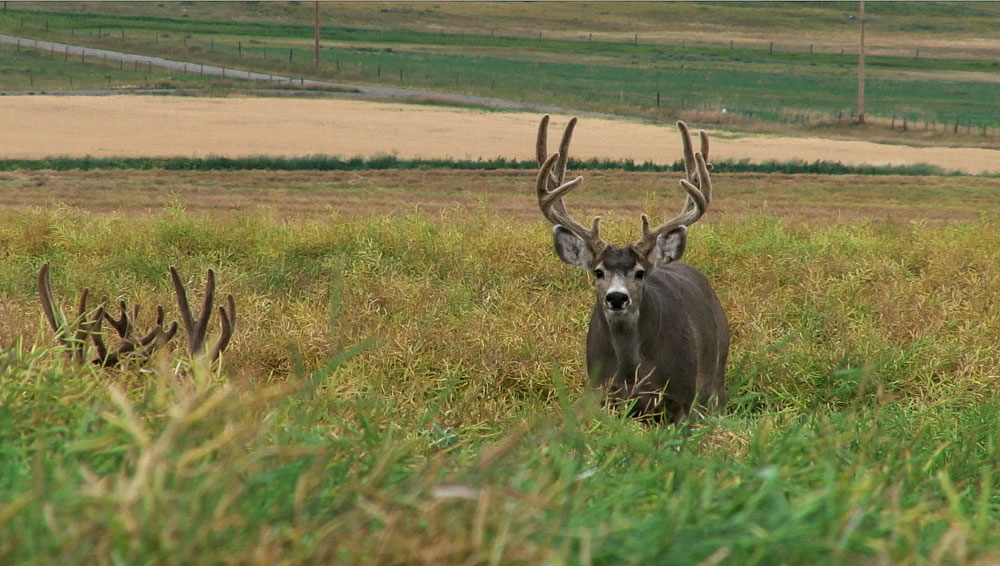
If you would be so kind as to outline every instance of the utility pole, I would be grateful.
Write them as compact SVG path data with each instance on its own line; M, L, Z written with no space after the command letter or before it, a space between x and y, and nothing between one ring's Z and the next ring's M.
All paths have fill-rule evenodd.
M865 23L864 0L860 0L859 16L860 34L860 41L858 67L858 98L857 107L859 124L865 124L865 118L864 94L865 82Z
M319 11L319 0L314 3L314 66L318 69L320 66L320 34Z

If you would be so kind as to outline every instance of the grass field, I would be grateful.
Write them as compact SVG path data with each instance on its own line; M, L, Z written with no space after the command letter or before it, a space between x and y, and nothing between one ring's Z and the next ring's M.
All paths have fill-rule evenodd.
M394 29L452 35L468 32L478 36L537 38L538 31L558 37L578 39L593 31L595 38L627 42L638 32L655 43L671 44L682 38L692 41L727 43L730 38L774 40L776 28L807 35L815 44L827 46L827 50L855 45L852 37L845 40L843 30L852 30L855 24L848 16L857 14L856 2L811 3L777 2L770 3L748 2L735 5L723 2L681 3L628 3L611 8L597 4L575 4L554 9L543 4L527 4L514 11L499 3L480 2L463 4L422 2L416 3L373 2L364 4L323 2L321 12L331 17L333 24L347 29L385 31ZM311 34L313 4L306 2L246 4L200 2L143 4L132 2L19 2L11 7L11 13L40 12L53 22L63 13L108 28L133 28L175 25L178 30L215 31L211 26L259 26L253 30L258 35L299 37ZM978 52L970 46L978 45L979 58L990 59L990 45L984 45L981 38L991 36L998 11L995 5L954 2L922 3L902 10L895 6L875 3L867 8L870 47L876 52L912 55L913 48L929 42L951 55L964 49L967 56ZM25 28L45 19L25 19Z
M325 155L161 159L130 137L143 154L99 159L45 154L36 162L0 161L0 537L0 564L698 565L851 564L986 565L1000 563L1000 349L1000 197L994 176L922 175L920 167L810 174L805 166L766 170L720 161L711 210L690 231L685 259L709 276L728 314L733 334L726 410L687 427L649 426L601 409L584 386L584 342L594 292L587 276L559 261L535 198L530 168L461 168L464 157L435 165L383 155L347 164ZM513 10L495 3L324 3L325 68L310 70L311 3L9 3L0 14L0 33L331 79L476 93L665 120L683 116L704 125L913 143L995 147L998 3L870 3L869 113L883 122L857 129L832 117L851 108L855 3L526 3ZM219 367L183 356L183 336L146 364L113 369L73 365L56 344L38 305L37 270L50 261L54 294L68 313L85 287L99 304L123 300L143 305L143 328L157 303L177 320L168 266L179 268L196 303L207 268L216 270L220 295L233 293L239 315L235 336ZM604 215L607 239L620 243L636 238L640 212L672 217L683 200L673 172L592 161L569 205L577 216ZM1 49L0 90L157 86L233 91L245 85L60 59L57 53ZM713 149L720 160L736 134L720 134ZM892 114L909 117L909 131L888 130ZM246 138L274 132L239 120Z
M4 564L60 563L423 564L991 564L1000 559L1000 483L996 477L1000 315L999 232L992 180L980 178L719 174L713 210L691 232L686 260L706 272L720 294L733 326L729 407L691 430L649 428L594 408L583 391L583 343L592 294L585 276L559 262L532 201L530 171L179 172L153 171L2 172L3 194L14 197L0 207L0 302L6 323L0 331L0 558ZM172 305L166 266L177 265L195 294L206 267L217 269L221 293L234 293L239 311L238 335L217 372L168 354L142 371L72 367L52 345L37 306L35 275L44 261L52 261L54 291L67 309L84 286L96 297ZM639 209L667 215L681 202L662 173L592 172L576 201L579 214L605 213L613 242L635 237Z
M849 128L856 95L853 6L845 4L801 7L785 4L624 6L611 10L580 4L565 5L547 15L542 6L528 6L523 15L481 2L470 6L337 4L325 5L323 67L313 69L309 6L134 5L127 4L31 4L0 14L0 31L78 44L327 80L460 92L511 99L666 120L683 113L704 112L737 128L763 129L779 124L843 135L908 137L906 133L887 133L886 125L901 128L905 116L909 131L938 130L953 143L996 145L989 133L1000 125L994 105L999 44L981 39L995 13L993 5L920 5L901 10L876 5L869 35L874 49L868 61L867 106L869 117L882 125L865 131ZM63 86L69 78L42 53L33 62L18 61L1 77L4 90L27 90L27 80ZM649 24L659 21L683 22L681 33L657 36ZM104 80L118 86L149 82L135 73ZM818 45L782 43L781 38L816 33ZM106 75L95 62L77 73ZM175 86L199 82L178 73ZM595 29L612 30L594 37Z

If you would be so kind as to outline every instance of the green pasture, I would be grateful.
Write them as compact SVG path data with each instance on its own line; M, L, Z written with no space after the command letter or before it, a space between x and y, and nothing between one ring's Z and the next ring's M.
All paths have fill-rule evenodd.
M76 90L152 88L188 88L228 90L232 88L233 82L198 75L193 72L187 75L172 73L165 69L145 65L123 64L88 55L81 61L80 55L72 56L60 51L36 50L26 45L19 49L15 46L0 46L0 92L9 91L53 92Z
M743 30L761 35L774 34L776 29L813 35L854 29L858 2L724 2L624 3L613 8L596 3L578 3L553 9L551 5L524 3L516 10L499 3L370 2L364 3L322 3L320 12L345 28L361 30L433 32L451 35L462 30L487 31L494 37L536 37L537 30L559 32L598 31L623 34L666 30L675 33L710 30L725 43L731 30ZM182 20L191 29L204 21L216 26L254 26L257 34L299 36L311 34L314 5L310 2L238 3L186 2L141 3L137 2L19 2L8 7L11 12L45 12L50 19L67 13L112 27L120 26L125 17L159 27ZM965 39L991 34L1000 9L995 4L964 2L927 2L901 6L874 2L866 7L871 33L899 40L919 38Z
M89 212L56 203L0 212L0 290L6 323L0 333L0 563L66 563L251 564L987 564L1000 553L999 398L1000 222L963 187L986 182L953 177L892 179L901 202L922 202L926 186L943 184L952 204L981 213L970 221L837 220L844 202L863 207L882 191L835 178L802 177L809 186L825 184L838 205L817 204L825 218L761 213L709 215L692 229L685 260L707 273L725 306L734 332L728 379L731 400L725 411L688 428L648 427L598 409L583 389L583 345L593 292L586 275L558 261L544 220L520 220L483 203L430 213L342 215L328 208L303 219L283 219L265 211L206 215L185 211L183 185L162 185L178 202L138 222L130 214ZM170 350L143 367L105 370L68 364L44 327L36 295L36 271L46 260L52 263L54 292L67 311L85 286L94 298L164 305L174 319L167 266L178 266L197 302L205 269L216 268L221 293L234 293L239 314L237 334L219 369L206 367ZM607 222L606 237L619 243L635 236L636 218L615 215ZM736 198L756 203L762 192L733 190ZM8 189L23 183L17 172L5 179ZM527 188L506 198L530 198Z
M733 127L752 127L754 122L796 124L800 127L849 123L856 100L855 55L827 51L807 52L800 46L783 48L780 37L774 50L760 41L664 43L629 38L598 40L566 35L572 26L555 27L561 34L529 36L503 19L488 31L478 23L436 31L403 21L407 12L415 22L428 21L400 6L385 8L365 26L340 24L337 5L325 7L323 66L314 69L311 24L298 18L267 20L272 14L236 17L225 8L193 7L191 17L172 17L157 9L154 15L137 14L138 8L95 8L93 13L79 13L58 5L9 10L0 16L0 32L272 73L335 81L447 91L557 105L576 109L669 119L681 112L701 113L700 119L732 122ZM958 130L968 138L981 138L1000 124L995 106L996 84L956 72L985 76L1000 71L997 60L960 54L946 57L868 56L867 107L870 118L908 120L910 129ZM944 17L948 6L923 7L878 14L878 26L905 19L917 30L939 20L953 26L963 15L976 30L992 8ZM785 37L814 23L790 24L795 7L781 5L770 8L758 6L739 8L716 23L738 31L762 11L783 15ZM846 22L834 24L835 16L843 19L848 6L831 7L818 18L853 38L853 28ZM604 16L587 7L574 7L578 29L584 30ZM6 88L24 90L25 66L22 62ZM819 7L804 6L799 18L804 20ZM883 34L911 33L889 27ZM354 14L358 7L344 7L345 14ZM94 69L80 68L81 74L91 74ZM714 14L720 6L705 5ZM707 24L706 14L695 21Z

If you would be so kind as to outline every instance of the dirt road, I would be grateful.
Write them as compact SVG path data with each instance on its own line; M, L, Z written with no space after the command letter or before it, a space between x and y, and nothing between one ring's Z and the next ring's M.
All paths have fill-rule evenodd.
M432 100L440 103L483 106L497 108L557 113L561 112L561 108L496 98L414 89L348 84L308 79L234 68L188 62L102 49L86 47L0 34L0 44L15 45L19 48L34 49L41 52L52 52L74 57L81 56L104 59L108 61L162 68L185 74L207 75L274 85L289 85L301 87L326 89L381 99L409 99Z
M347 157L392 153L404 158L533 158L533 144L539 116L537 112L489 112L476 110L339 99L254 98L200 98L122 95L118 96L0 96L0 158L42 158L52 156L301 156L323 154ZM714 159L834 160L850 164L902 164L925 163L969 173L1000 172L1000 150L973 148L923 148L854 141L763 136L738 137L712 130ZM670 163L681 156L675 128L621 120L590 117L581 119L573 142L572 155L579 158L603 158ZM553 117L553 145L568 117Z

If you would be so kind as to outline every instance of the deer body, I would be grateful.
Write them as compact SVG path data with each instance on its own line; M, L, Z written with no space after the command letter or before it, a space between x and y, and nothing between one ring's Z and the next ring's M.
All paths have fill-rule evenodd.
M680 215L650 230L648 218L642 214L642 237L624 248L609 244L600 237L599 216L588 229L571 217L562 198L582 182L582 177L564 183L566 156L576 119L572 118L564 133L559 152L546 156L547 114L539 127L536 151L541 166L535 184L542 214L553 224L554 245L558 256L566 263L582 268L594 276L596 297L587 337L587 363L591 385L603 392L609 402L627 404L631 415L682 421L694 410L720 408L726 402L725 369L730 341L728 322L720 302L706 277L692 266L677 262L685 251L687 227L698 220L710 204L712 194L707 135L701 131L701 152L694 152L686 125L678 123L684 146L685 178L679 182L688 195Z
M612 400L633 401L632 413L638 416L667 414L675 420L683 420L696 402L712 409L723 406L726 396L724 377L730 337L727 320L718 298L705 277L692 266L681 263L673 263L655 269L647 276L636 317L606 316L603 300L599 297L592 312L587 339L587 365L592 386L607 393Z

